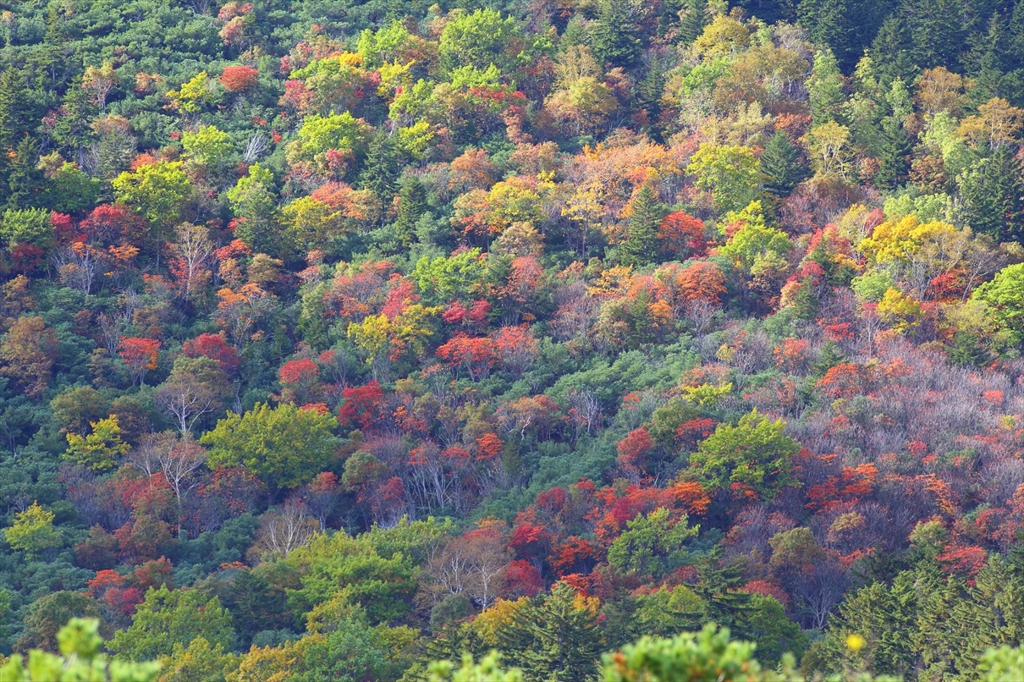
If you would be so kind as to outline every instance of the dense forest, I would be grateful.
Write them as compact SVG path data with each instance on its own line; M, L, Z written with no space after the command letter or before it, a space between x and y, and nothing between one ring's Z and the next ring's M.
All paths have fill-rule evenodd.
M0 647L2 679L270 680L797 680L801 679L1020 680L1024 605L1024 0L875 0L411 0L8 0L0 3Z

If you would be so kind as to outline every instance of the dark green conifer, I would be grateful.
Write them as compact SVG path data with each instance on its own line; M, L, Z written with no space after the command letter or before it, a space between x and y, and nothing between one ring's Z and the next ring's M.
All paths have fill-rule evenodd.
M778 130L769 140L761 154L760 163L761 170L765 177L762 187L768 193L779 198L784 198L789 195L798 184L807 177L808 173L805 165L801 163L799 148L790 141L788 134Z
M513 614L511 623L498 630L499 648L511 665L521 668L528 679L566 682L592 679L596 673L602 647L602 632L599 627L597 614L588 608L577 606L577 591L564 581L553 586L550 593L539 596Z
M398 179L401 173L401 153L391 134L382 129L376 133L370 143L363 170L359 177L362 188L372 191L381 203L381 227L386 219L386 209L393 198L398 187Z
M685 14L683 15L680 27L680 37L683 42L687 44L692 43L699 37L708 23L707 0L686 0L685 7Z
M642 44L636 33L635 21L630 16L628 3L621 2L621 0L604 0L601 4L598 15L590 36L593 53L599 62L625 67L632 66L640 55Z
M662 208L657 202L650 184L646 182L633 200L632 211L627 224L626 239L620 248L620 262L624 265L639 267L654 262L657 252L658 229L663 215Z
M891 190L906 182L910 167L910 156L913 148L912 141L901 123L893 121L883 123L882 147L879 162L879 170L876 176L876 184L880 187Z
M37 168L39 160L39 147L33 136L25 135L18 144L8 166L8 183L7 207L12 209L32 207L39 207L43 202L43 198L46 180L43 172Z
M427 197L425 189L418 178L413 177L405 183L399 194L399 203L396 220L393 226L394 235L398 243L404 247L409 246L415 238L416 226L421 216L428 211Z
M1019 240L1024 236L1024 169L1008 147L1000 146L990 157L981 161L964 176L961 182L961 194L964 200L967 223L975 230L986 233L998 241Z

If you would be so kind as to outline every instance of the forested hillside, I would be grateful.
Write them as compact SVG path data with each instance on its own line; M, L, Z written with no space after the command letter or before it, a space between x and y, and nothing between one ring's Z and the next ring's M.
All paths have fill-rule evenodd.
M1024 3L1007 0L659 0L255 0L11 0L0 5L0 653L34 652L38 666L96 666L140 680L442 680L463 657L496 651L528 681L724 679L794 679L859 673L923 680L1014 679L1024 622L1024 135ZM489 659L456 679L519 679ZM650 671L659 659L692 671L687 679Z

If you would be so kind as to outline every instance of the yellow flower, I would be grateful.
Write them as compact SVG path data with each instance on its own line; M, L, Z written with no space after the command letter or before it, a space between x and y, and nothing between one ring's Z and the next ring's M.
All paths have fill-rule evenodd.
M851 634L846 639L846 645L849 650L855 653L860 651L867 643L864 637L858 634Z

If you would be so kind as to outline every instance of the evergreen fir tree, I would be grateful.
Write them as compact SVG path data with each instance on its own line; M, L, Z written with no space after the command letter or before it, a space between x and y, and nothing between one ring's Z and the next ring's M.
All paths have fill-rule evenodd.
M52 134L53 138L65 151L69 152L68 158L73 159L80 167L84 165L84 151L93 134L90 123L96 114L96 106L89 98L84 89L80 87L71 87L65 95L62 105L62 115L57 117Z
M990 363L991 356L988 350L982 342L976 335L964 330L958 330L953 337L951 345L946 347L947 357L951 363L961 366L970 367L983 367Z
M925 679L941 679L954 676L956 650L964 644L955 634L953 615L954 608L960 599L960 581L949 578L934 560L926 559L921 561L914 572L917 597L916 628L910 632L914 649L919 652Z
M915 0L905 5L903 30L911 36L914 62L923 67L927 67L941 64L954 71L961 71L960 59L965 47L967 35L971 28L968 24L971 12L963 12L965 4L959 0ZM976 28L983 30L983 25Z
M39 148L33 136L25 135L18 144L8 167L8 191L6 204L9 209L14 209L40 206L44 192L46 182L43 172L37 168L39 157Z
M815 53L811 75L806 84L808 91L813 125L817 126L839 118L840 108L846 99L843 89L843 80L836 60L830 49L826 48Z
M397 242L404 247L410 246L415 237L416 227L420 217L428 211L427 197L425 189L418 178L413 177L403 186L399 194L399 203L396 220L393 226L394 235Z
M967 598L959 600L953 610L951 635L963 643L955 649L954 662L958 671L967 676L977 669L981 654L990 647L1009 646L1018 646L1024 636L1024 583L1010 571L1005 561L995 554L976 575L972 585L967 586Z
M692 590L706 602L708 619L725 627L735 628L744 622L751 609L750 594L739 589L744 582L743 564L739 562L721 563L725 552L719 544L704 556L696 565L698 578L697 584L691 586Z
M1006 54L1010 67L1014 69L1024 69L1024 3L1017 0L1006 22L1007 42L1007 50ZM995 21L999 15L995 13L992 20Z
M1024 169L1008 147L1001 146L988 158L981 161L961 179L961 193L964 200L967 223L975 230L986 233L998 241L1019 240L1024 236Z
M597 613L585 604L578 604L576 589L561 581L553 587L550 593L536 598L529 604L516 610L509 624L498 630L499 647L511 665L521 668L528 679L574 682L593 678L597 671L597 665L602 647L602 633L598 626Z
M855 47L850 42L851 33L849 29L848 12L849 0L801 0L797 8L800 24L807 28L814 44L828 46L834 55L841 61L847 61L852 54L856 61Z
M797 3L792 0L741 0L737 4L745 10L749 15L754 16L770 25L782 21L795 23L798 17L797 10Z
M10 150L17 146L19 140L28 130L30 111L27 86L20 72L14 69L8 69L0 74L0 150ZM0 157L6 157L4 153Z
M835 341L829 340L823 346L818 358L812 365L812 375L816 380L821 378L833 367L842 363L847 359Z
M641 41L635 34L635 22L629 17L628 4L617 0L605 0L601 4L598 15L590 36L591 47L596 58L602 63L610 63L615 66L630 67L639 56L642 46Z
M668 34L671 29L679 27L681 12L685 6L685 0L665 0L661 5L661 11L658 18L657 36L661 38Z
M701 34L708 23L707 0L686 0L685 5L685 13L682 19L680 27L680 36L682 41L687 44L693 43Z
M646 110L648 120L654 125L659 120L661 109L661 98L664 92L666 80L665 76L666 70L663 60L656 55L648 62L648 70L644 77L637 85L636 91L639 104ZM654 139L660 139L660 131L657 126L651 125Z
M1024 582L1024 527L1017 529L1014 535L1014 542L1011 546L1006 558L1007 568L1009 573L1013 579Z
M880 187L891 190L907 181L910 165L909 161L913 146L910 137L900 122L890 119L883 123L883 144L879 160L879 170L876 176L876 184Z
M880 582L874 582L850 594L839 608L839 612L830 625L824 644L825 654L831 667L838 668L843 658L846 636L858 634L866 638L866 645L861 653L867 668L876 674L901 675L914 668L917 656L911 637L916 628L914 619L917 597L914 588L914 571L905 571L895 578L891 588Z
M627 223L626 240L620 247L620 262L624 265L639 267L649 264L654 261L657 251L658 228L662 218L662 210L656 199L649 183L645 183L632 202L632 212Z
M788 135L781 131L777 131L768 141L760 157L761 170L765 177L762 187L768 193L779 198L786 198L799 183L807 177L808 173L805 165L800 162L800 153L798 147L791 142Z
M360 176L361 188L371 190L381 203L381 227L386 219L387 208L394 196L398 186L398 179L401 173L401 153L391 135L383 129L376 133L370 143L363 170Z
M881 86L887 88L897 77L905 83L914 83L920 66L913 59L912 46L902 19L893 14L883 22L873 42L869 53Z
M974 84L968 93L968 100L972 106L977 107L995 97L1002 97L1018 107L1024 100L1024 93L1018 91L1022 73L1021 60L1014 52L1024 46L1024 35L1016 38L1013 33L1013 17L1009 28L998 14L994 14L989 22L987 33L979 39L967 60L968 71L972 76Z

